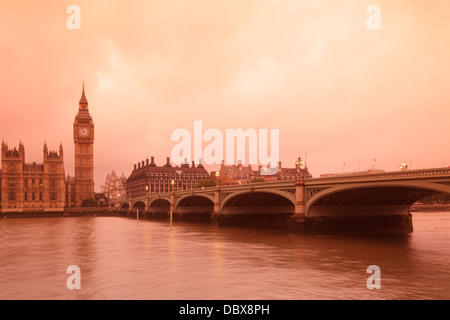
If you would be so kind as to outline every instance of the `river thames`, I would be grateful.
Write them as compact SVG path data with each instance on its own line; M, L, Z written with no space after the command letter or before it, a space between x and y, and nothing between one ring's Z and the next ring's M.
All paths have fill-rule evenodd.
M167 222L142 220L119 217L83 217L7 219L0 221L1 248L0 253L0 299L182 299L256 299L450 299L450 212L414 212L413 216L414 232L406 235L300 236L281 230L234 228L221 228L198 223L175 223L171 231ZM366 283L369 275L366 271L369 265L377 265L381 272L381 288L369 290ZM81 274L81 288L69 290L66 283L71 274L65 272L70 265L79 266Z

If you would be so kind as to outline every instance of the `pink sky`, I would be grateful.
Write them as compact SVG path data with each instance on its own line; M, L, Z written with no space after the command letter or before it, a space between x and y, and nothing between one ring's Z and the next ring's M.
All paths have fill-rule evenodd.
M280 129L280 156L283 166L293 167L297 157L307 155L307 165L314 176L333 172L350 171L372 167L374 157L378 169L397 170L401 162L406 161L412 169L450 166L450 136L449 131L450 107L450 34L450 1L374 0L343 1L302 0L232 0L60 1L21 1L3 0L0 4L0 107L0 136L11 147L18 146L20 139L25 143L27 162L42 162L42 148L45 140L50 150L57 150L60 142L64 145L66 174L74 174L73 120L77 112L83 79L86 84L86 94L95 125L95 187L97 192L108 172L129 175L135 163L153 155L162 165L176 143L170 141L172 130L184 127L192 132L194 120L202 120L204 129ZM381 10L381 30L369 30L366 26L368 5L378 5ZM81 30L69 30L66 25L68 5L78 5L81 10ZM219 167L208 166L209 171Z

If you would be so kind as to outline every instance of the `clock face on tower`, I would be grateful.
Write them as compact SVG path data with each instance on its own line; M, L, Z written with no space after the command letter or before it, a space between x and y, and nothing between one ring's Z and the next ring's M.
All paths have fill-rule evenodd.
M83 137L87 137L89 134L89 129L85 127L83 127L79 129L79 135Z

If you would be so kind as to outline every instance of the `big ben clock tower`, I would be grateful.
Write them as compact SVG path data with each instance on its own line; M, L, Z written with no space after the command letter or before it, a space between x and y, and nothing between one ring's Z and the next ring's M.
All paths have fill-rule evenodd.
M93 153L94 131L94 126L92 118L89 113L88 104L84 90L84 84L81 98L79 102L79 109L74 121L74 133L75 159L75 204L77 207L81 206L83 200L87 198L93 197L94 193L93 166Z

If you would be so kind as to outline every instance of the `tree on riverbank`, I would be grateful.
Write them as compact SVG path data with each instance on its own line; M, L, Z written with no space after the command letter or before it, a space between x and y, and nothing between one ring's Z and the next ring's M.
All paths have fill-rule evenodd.
M90 207L107 206L107 200L105 195L103 194L105 193L95 193L93 197L91 197L84 199L81 205L81 207Z
M93 197L89 197L91 198L87 198L82 201L81 207L97 207L98 205L98 201Z
M216 186L217 184L217 179L213 178L209 178L211 179L205 179L199 180L199 181L194 187L194 188L211 187Z

